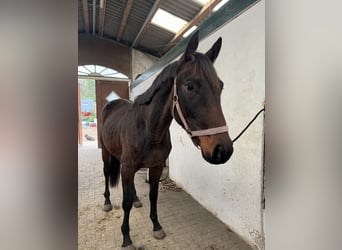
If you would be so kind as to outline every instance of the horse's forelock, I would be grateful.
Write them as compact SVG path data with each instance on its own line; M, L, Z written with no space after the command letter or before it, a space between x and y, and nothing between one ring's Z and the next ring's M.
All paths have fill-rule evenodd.
M216 71L211 60L205 55L201 53L196 53L195 57L196 59L196 70L200 71L207 79L210 83L214 83L219 81L217 81L218 77Z

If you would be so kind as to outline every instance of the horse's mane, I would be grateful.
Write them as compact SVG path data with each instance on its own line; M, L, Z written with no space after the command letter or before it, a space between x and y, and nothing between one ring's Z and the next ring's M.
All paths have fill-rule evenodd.
M137 97L134 101L134 103L141 105L148 104L151 102L154 96L162 86L165 82L167 82L170 77L172 77L176 76L177 67L178 65L178 61L169 65L162 70L162 71L153 82L150 88L145 92Z

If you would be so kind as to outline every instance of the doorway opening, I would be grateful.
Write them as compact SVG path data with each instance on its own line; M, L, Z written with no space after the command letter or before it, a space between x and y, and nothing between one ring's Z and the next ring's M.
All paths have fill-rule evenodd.
M80 92L80 102L81 110L80 114L82 134L83 136L82 138L84 142L92 142L97 140L97 123L96 100L96 96L95 87L96 81L93 79L78 79Z
M129 99L129 86L130 79L125 75L112 69L98 65L84 65L78 67L78 79L79 119L78 136L80 146L84 143L89 144L96 144L101 147L99 140L101 115L101 112L104 105L111 100L120 98Z

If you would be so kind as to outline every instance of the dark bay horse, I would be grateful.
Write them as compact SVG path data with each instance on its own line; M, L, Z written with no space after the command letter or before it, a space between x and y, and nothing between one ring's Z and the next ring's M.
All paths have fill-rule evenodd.
M206 54L196 52L199 39L197 31L191 38L183 55L180 60L169 65L157 76L152 85L145 93L137 97L134 103L126 100L116 100L108 103L104 108L102 114L102 126L101 135L105 182L105 200L104 211L112 209L108 185L110 181L111 187L117 184L121 171L121 178L123 190L123 198L122 207L124 211L123 223L121 229L123 236L123 249L135 249L129 234L129 216L133 204L139 204L134 184L135 173L141 168L149 168L150 200L150 215L153 225L153 234L156 239L163 239L166 235L158 220L157 211L157 201L159 180L166 160L171 150L171 144L169 128L173 118L186 130L195 146L201 149L203 158L211 164L223 164L229 159L233 152L233 144L228 134L225 119L221 108L220 97L222 91L223 83L216 74L213 64L219 53L222 41L220 37Z

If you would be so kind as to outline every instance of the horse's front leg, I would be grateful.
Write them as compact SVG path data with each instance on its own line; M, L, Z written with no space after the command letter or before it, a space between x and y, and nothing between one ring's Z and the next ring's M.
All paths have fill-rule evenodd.
M124 211L124 217L121 229L123 236L123 238L122 249L129 250L133 250L137 249L134 246L130 237L129 230L130 232L129 223L130 211L131 211L133 203L135 193L134 182L134 176L135 172L131 166L125 165L123 165L121 169L122 184L123 190L123 198L122 207Z
M133 205L135 208L139 208L143 206L140 200L136 194L136 190L134 185L134 192Z
M150 217L152 221L153 225L153 236L157 239L161 239L165 238L166 235L160 224L158 220L157 210L157 206L158 192L160 176L161 176L163 169L163 165L160 166L152 168L149 169L149 174L150 192L149 196L150 200Z

